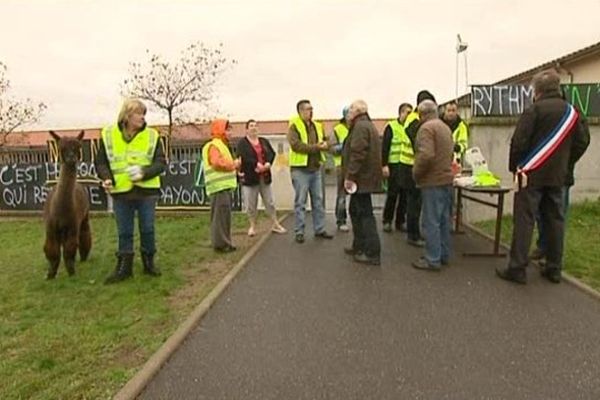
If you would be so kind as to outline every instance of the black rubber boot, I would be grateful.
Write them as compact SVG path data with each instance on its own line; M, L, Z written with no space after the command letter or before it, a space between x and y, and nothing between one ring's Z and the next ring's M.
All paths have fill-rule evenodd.
M154 261L154 256L149 254L143 253L141 253L142 260L143 264L143 273L154 277L158 277L161 276L161 271L155 266Z
M117 264L114 273L105 280L105 284L110 284L117 283L130 278L133 276L132 267L134 254L123 254L121 255L117 255Z

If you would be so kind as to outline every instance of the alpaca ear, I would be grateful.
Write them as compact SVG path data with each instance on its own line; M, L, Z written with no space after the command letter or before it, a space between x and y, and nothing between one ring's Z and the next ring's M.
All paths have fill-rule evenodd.
M57 141L57 143L60 139L60 136L55 132L52 130L49 131L49 132L53 139Z
M78 134L77 138L80 142L83 139L84 135L84 130L80 130L82 131Z

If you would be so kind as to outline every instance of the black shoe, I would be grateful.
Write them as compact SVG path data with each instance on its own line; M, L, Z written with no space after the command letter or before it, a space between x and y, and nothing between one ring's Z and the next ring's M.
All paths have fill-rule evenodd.
M449 266L449 260L443 260L442 258L441 263L441 265L444 266Z
M317 238L326 239L333 239L334 237L334 236L330 234L325 231L321 231L323 232L315 233L315 237Z
M417 260L412 262L412 264L411 264L414 268L424 270L436 272L440 272L442 267L430 264L429 264L427 260L423 257L422 257Z
M561 282L562 277L561 270L553 268L542 268L540 271L541 276L545 278L551 282L557 284Z
M304 235L305 234L299 233L295 235L295 241L298 243L304 243L305 240Z
M217 252L222 253L228 253L236 251L238 249L234 246L231 246L229 245L227 246L213 249Z
M143 273L147 275L149 275L153 277L157 277L161 276L161 271L155 266L154 261L154 255L144 254L146 253L141 253L142 260L143 266Z
M541 249L537 248L529 255L530 260L536 261L541 260L545 258L545 254L544 253Z
M381 264L380 259L379 257L375 258L376 257L368 257L366 254L362 253L358 253L354 254L354 260L355 262L369 265L379 265Z
M114 273L107 277L104 283L109 284L117 283L130 278L133 276L132 268L133 264L133 258L134 254L125 254L121 255L117 255L117 263Z
M424 241L420 239L418 240L408 239L407 242L410 245L416 247L422 248L425 246L425 242Z
M348 255L356 255L361 253L361 252L356 250L352 247L345 247L344 249L344 253Z
M402 223L400 226L396 226L396 230L402 232L407 232L407 228L406 223Z
M521 284L527 284L527 278L525 270L512 269L508 267L504 268L496 268L496 275L502 279L513 282Z
M387 222L383 224L383 231L387 233L393 232L392 231L391 223Z

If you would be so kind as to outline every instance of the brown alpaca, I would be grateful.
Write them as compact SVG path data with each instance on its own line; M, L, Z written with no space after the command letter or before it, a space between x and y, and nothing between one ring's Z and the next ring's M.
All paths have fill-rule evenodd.
M48 195L44 208L44 217L46 228L46 239L44 247L44 252L49 264L47 279L54 279L57 273L60 262L62 248L66 268L70 276L75 275L75 258L78 247L81 261L86 261L91 248L91 234L89 222L89 201L88 196L84 188L76 182L77 174L77 165L80 155L83 131L75 138L61 138L54 131L50 131L51 136L58 142L61 162L59 182Z

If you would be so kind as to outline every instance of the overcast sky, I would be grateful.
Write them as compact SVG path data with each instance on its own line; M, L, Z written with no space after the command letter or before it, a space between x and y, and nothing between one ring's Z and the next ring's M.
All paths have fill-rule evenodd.
M296 101L301 98L312 99L316 118L338 118L343 106L356 98L366 99L373 117L393 117L400 102L414 102L418 90L428 88L440 102L453 97L455 89L455 45L458 32L468 44L469 83L491 83L570 52L600 41L600 0L579 0L575 2L551 2L547 0L457 0L453 1L349 0L281 0L113 1L60 1L2 0L0 4L0 58L8 67L14 96L42 99L49 107L38 128L71 128L100 126L113 121L120 105L119 84L126 77L129 61L143 60L145 48L173 58L191 42L200 40L212 46L224 42L226 56L238 60L237 66L223 77L218 102L221 111L233 120L258 119L287 119L294 111ZM164 115L152 111L147 118L152 123L165 122ZM461 92L465 92L464 65L460 59Z

